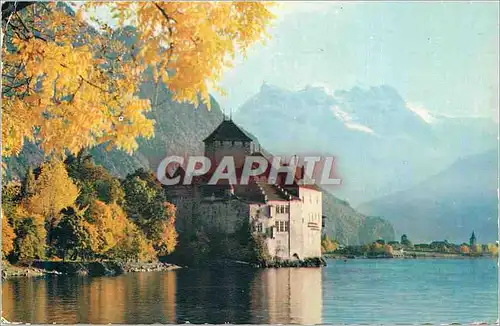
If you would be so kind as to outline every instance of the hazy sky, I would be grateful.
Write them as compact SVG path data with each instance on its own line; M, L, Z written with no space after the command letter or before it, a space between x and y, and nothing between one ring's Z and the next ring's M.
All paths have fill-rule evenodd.
M290 1L279 2L276 11L278 18L269 29L272 38L264 45L258 44L252 47L246 60L238 59L234 68L227 70L221 85L227 93L226 97L213 93L226 112L236 109L259 90L264 81L290 90L301 89L308 85L321 85L332 91L351 88L355 86L368 87L386 84L396 88L411 107L427 110L433 114L485 116L491 117L498 121L499 21L499 1L482 2L476 1L412 2L408 1L392 2L359 2L321 1L309 2ZM103 11L97 15L111 21L109 14Z
M271 39L264 45L259 44L253 47L246 60L239 60L233 69L226 72L222 85L228 93L226 97L215 94L222 107L236 109L250 97L257 92L264 81L288 89L301 89L308 85L321 85L331 90L348 89L354 86L366 87L385 84L395 87L410 105L426 108L432 113L452 115L498 116L498 61L499 51L498 2L375 2L371 3L351 2L324 2L318 3L296 2L282 3L277 11L280 16L270 29Z

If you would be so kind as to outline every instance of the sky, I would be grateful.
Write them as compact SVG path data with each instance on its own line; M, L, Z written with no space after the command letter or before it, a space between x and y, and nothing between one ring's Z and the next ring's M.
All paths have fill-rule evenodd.
M331 91L361 87L388 85L396 89L409 105L425 113L453 116L477 116L490 117L498 121L499 2L331 2L281 2L275 11L278 17L269 30L271 37L265 44L257 44L252 47L246 59L238 58L234 68L227 70L220 84L226 91L226 96L214 95L224 109L236 111L245 101L258 92L264 82L291 90L303 89L308 85L322 86Z
M270 39L254 45L248 52L247 58L238 57L233 68L228 68L219 84L225 91L225 97L213 91L214 96L226 112L235 111L247 100L259 91L264 82L291 90L298 90L309 86L323 86L327 91L346 90L356 86L367 88L373 86L388 85L396 89L412 109L428 120L434 115L489 117L498 122L499 34L499 1L493 1L446 1L442 2L386 1L363 2L321 1L308 2L296 1L282 1L274 8L277 18L269 28ZM111 22L110 14L102 10L97 16Z

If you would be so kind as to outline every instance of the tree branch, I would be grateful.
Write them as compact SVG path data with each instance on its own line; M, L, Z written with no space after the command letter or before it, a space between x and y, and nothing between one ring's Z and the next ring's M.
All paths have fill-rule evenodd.
M170 25L170 21L172 21L176 23L176 20L169 16L161 6L156 3L155 2L155 6L156 6L159 11L160 9L160 11L167 21L169 34L171 37L173 33L172 27Z
M2 21L4 20L8 20L8 17L14 13L18 12L29 6L34 4L36 2L34 1L28 1L24 2L14 1L7 1L2 4Z

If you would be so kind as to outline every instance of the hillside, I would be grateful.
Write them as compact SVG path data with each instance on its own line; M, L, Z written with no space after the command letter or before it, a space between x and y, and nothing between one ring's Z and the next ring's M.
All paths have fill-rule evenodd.
M366 213L384 216L393 224L398 233L406 233L413 242L426 242L434 240L446 240L460 243L466 241L474 229L479 243L492 242L498 239L497 225L498 207L497 187L498 183L498 152L494 150L476 155L468 156L458 160L448 168L413 187L369 202L359 206L359 210Z
M350 206L348 202L339 199L324 190L323 195L323 215L326 216L326 231L329 237L338 240L340 244L351 245L369 243L378 239L383 239L387 241L392 241L395 237L394 229L391 224L382 218L366 216L360 213Z

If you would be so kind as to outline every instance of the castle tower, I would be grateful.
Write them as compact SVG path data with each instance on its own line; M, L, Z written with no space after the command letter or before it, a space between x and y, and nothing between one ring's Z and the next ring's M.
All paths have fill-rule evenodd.
M232 119L226 120L224 119L218 127L204 140L205 148L205 156L209 158L212 162L212 167L218 165L224 156L233 156L235 163L235 167L238 168L243 166L245 157L251 155L253 140L234 123Z
M476 245L476 239L474 231L473 231L469 241L470 247L472 247Z

